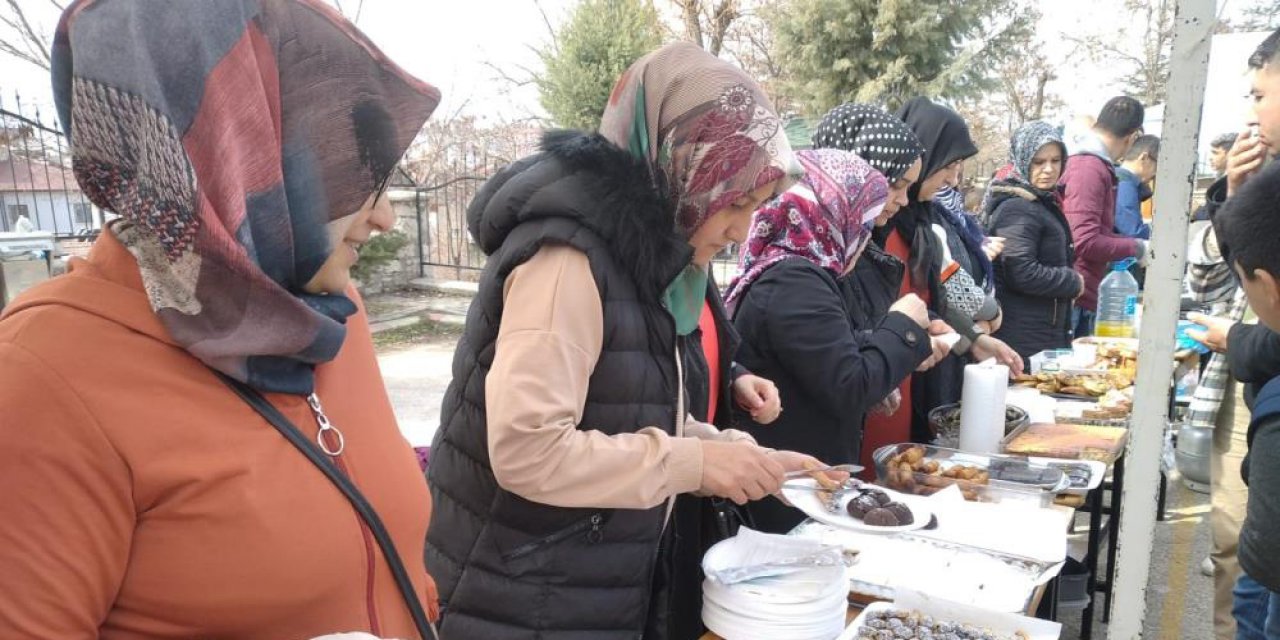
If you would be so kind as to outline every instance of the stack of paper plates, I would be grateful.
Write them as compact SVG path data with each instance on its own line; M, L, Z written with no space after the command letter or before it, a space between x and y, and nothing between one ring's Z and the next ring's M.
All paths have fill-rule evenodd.
M783 575L773 575L727 585L710 578L704 582L703 622L709 629L727 640L833 640L843 631L846 620L848 585L845 566L823 566L794 571ZM718 550L714 548L707 553L711 561Z

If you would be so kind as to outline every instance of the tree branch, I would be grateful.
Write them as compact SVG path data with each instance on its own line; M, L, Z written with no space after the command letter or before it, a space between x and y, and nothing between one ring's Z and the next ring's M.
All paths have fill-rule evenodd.
M537 74L525 67L518 65L519 70L524 72L529 75L523 79L517 78L508 73L507 71L490 61L485 61L481 63L496 73L499 79L514 87L521 87L528 86L537 82Z
M548 34L551 38L553 50L557 53L559 52L558 44L558 40L556 37L556 32L549 17L544 8L538 0L531 0L539 13L547 30Z
M50 69L51 65L48 42L46 38L34 29L26 16L25 12L16 0L5 0L14 17L1 17L0 20L15 30L26 52L19 52L17 45L11 42L0 41L5 51L21 59L41 67L46 70Z

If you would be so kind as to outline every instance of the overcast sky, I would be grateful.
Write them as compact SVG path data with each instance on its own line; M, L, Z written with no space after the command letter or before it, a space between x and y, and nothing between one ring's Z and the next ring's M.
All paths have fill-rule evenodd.
M514 89L486 65L493 64L515 76L522 75L517 66L537 66L537 58L531 49L548 42L548 30L533 0L365 0L357 23L392 58L414 74L438 86L445 95L439 114L459 110L486 118L511 119L538 112L536 91L531 87ZM1125 26L1115 21L1117 0L1043 0L1040 4L1045 17L1038 31L1045 48L1027 55L1045 55L1058 64L1061 78L1050 87L1064 98L1068 108L1058 117L1095 112L1103 101L1121 90L1117 65L1096 65L1085 60L1068 58L1073 47L1064 34L1083 36ZM5 105L11 107L14 90L21 92L25 103L31 99L45 105L51 103L48 76L33 66L0 57L0 91ZM46 0L19 0L40 27L52 33L58 14ZM555 25L562 21L575 0L539 0L542 7ZM348 15L353 16L361 0L338 0ZM1140 38L1137 32L1108 34L1118 38ZM1225 0L1230 11L1247 0Z

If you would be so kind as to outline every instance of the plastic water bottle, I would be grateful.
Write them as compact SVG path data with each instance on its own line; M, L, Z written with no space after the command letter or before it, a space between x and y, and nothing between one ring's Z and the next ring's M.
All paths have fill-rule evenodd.
M1128 269L1135 261L1132 257L1113 264L1111 272L1101 281L1099 288L1098 313L1095 332L1098 337L1115 337L1134 338L1137 333L1136 319L1139 285Z

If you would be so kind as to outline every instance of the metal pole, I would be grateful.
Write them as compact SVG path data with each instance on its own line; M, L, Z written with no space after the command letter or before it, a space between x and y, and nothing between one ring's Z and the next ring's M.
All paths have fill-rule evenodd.
M421 187L416 187L414 200L415 204L415 214L417 238L416 237L419 279L425 276L425 270L423 244L424 240L423 234L422 215L422 191Z
M40 217L39 200L35 182L36 178L36 173L32 163L34 162L28 141L26 136L22 136L23 154L26 167L26 175L30 189L32 212L32 217L31 221L37 229L44 230ZM15 110L20 119L30 122L23 113L20 94L15 94ZM56 211L50 211L55 236L58 232L58 228ZM31 127L32 135L39 133L39 127ZM52 206L52 197L49 202Z
M44 130L38 129L37 131L40 144L40 161L43 166L48 194L48 198L52 212L53 218L55 235L58 235L58 208L54 198L55 191L49 168L49 163L47 147L44 140L47 134ZM69 195L64 180L61 188L66 207L68 219L72 233L74 230L75 222ZM43 126L38 105L35 111L35 120ZM31 180L34 184L34 174Z
M1123 487L1115 580L1111 586L1114 596L1109 637L1113 640L1141 638L1146 609L1146 592L1154 538L1155 516L1164 430L1168 417L1168 395L1174 367L1173 357L1188 234L1188 212L1196 177L1197 150L1211 41L1216 24L1214 0L1178 0L1165 114L1156 195L1156 216L1153 222L1154 261L1147 272L1132 430L1126 458L1126 481Z

